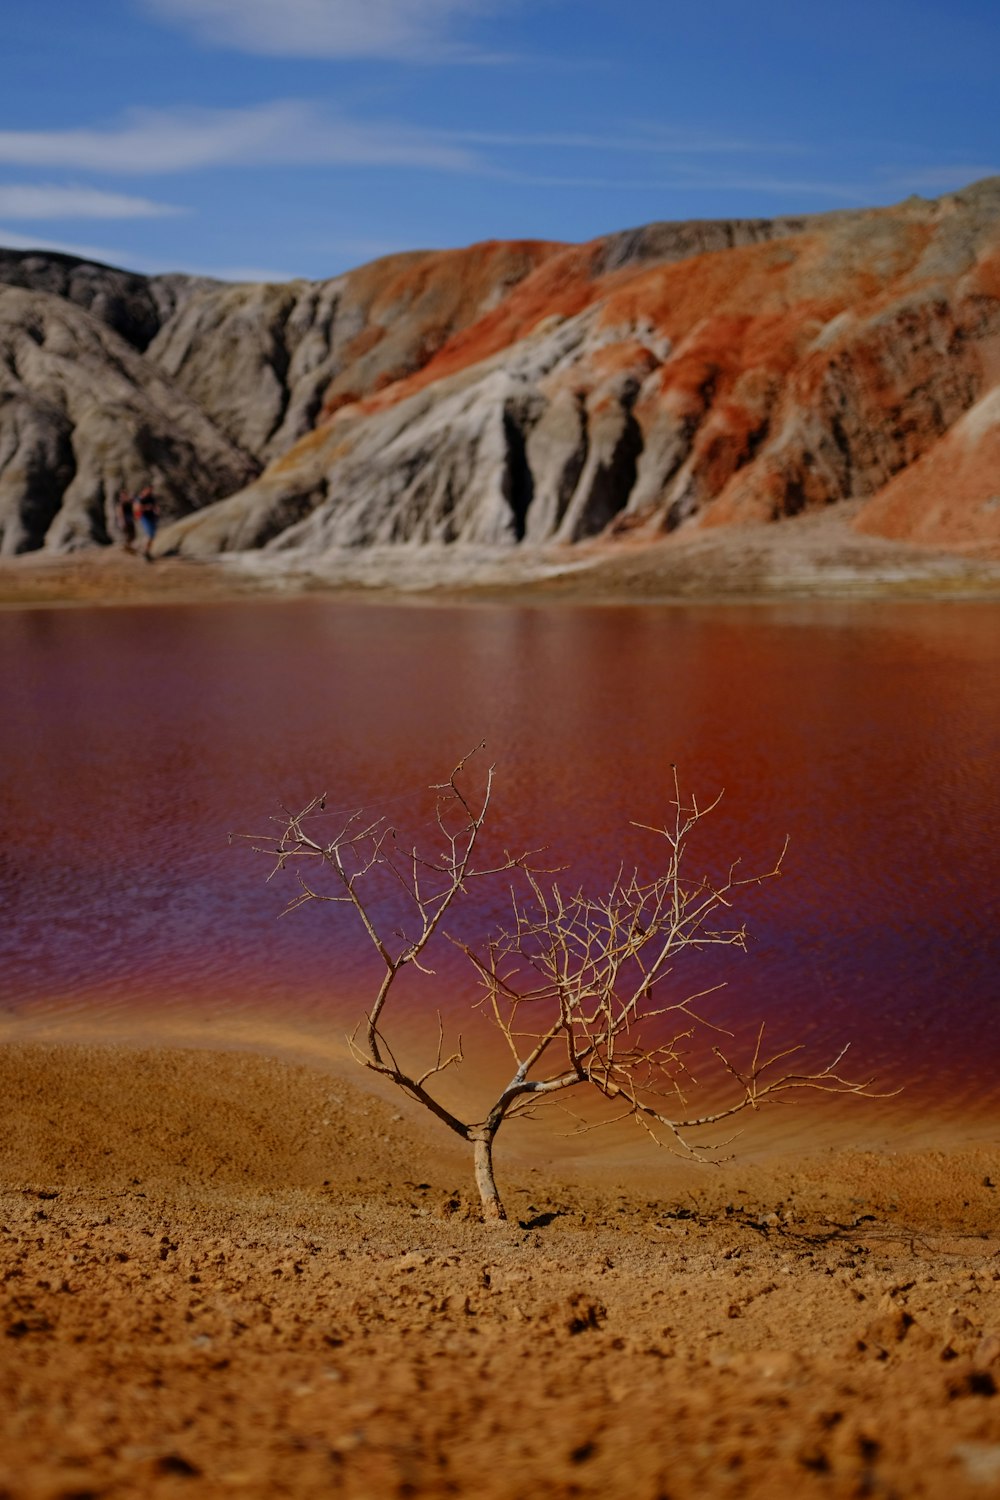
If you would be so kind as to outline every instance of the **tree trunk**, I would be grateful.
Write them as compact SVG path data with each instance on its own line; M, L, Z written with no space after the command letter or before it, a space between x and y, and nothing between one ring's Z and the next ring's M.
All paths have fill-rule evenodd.
M505 1221L507 1216L497 1189L493 1169L492 1151L493 1134L485 1134L472 1137L474 1150L474 1167L476 1182L480 1194L484 1221Z

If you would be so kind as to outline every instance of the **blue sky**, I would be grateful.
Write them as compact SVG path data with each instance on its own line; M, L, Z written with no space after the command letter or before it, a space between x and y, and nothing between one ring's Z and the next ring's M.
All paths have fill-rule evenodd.
M785 0L630 0L104 0L38 0L4 8L4 92L0 104L0 245L64 249L143 271L181 270L237 279L323 278L393 250L463 245L488 238L581 239L654 220L767 215L889 203L915 193L931 197L1000 171L1000 5L991 0L839 0L835 6Z

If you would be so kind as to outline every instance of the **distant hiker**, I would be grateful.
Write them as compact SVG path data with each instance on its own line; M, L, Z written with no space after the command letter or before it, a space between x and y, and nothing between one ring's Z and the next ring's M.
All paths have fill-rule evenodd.
M151 550L157 527L159 511L151 486L147 485L140 490L133 503L135 515L145 535L143 554L147 560L152 560Z
M126 550L132 551L136 537L134 503L133 499L123 487L118 494L115 508L116 522L123 539L123 544Z

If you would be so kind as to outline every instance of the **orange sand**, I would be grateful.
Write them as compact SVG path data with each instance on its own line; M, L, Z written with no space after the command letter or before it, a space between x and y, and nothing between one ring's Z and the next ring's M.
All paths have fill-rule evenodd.
M463 1145L405 1100L371 1090L368 1077L318 1048L308 1064L245 1050L185 1050L174 1037L153 1048L18 1039L12 1024L0 1045L0 1500L258 1497L587 1496L626 1500L775 1496L981 1497L1000 1491L1000 1156L980 1120L942 1130L924 1121L918 1149L872 1148L870 1104L853 1142L842 1104L833 1136L798 1115L767 1149L710 1172L594 1134L571 1147L543 1125L498 1141L498 1170L512 1222L491 1228L477 1222ZM654 546L576 551L563 577L514 575L503 586L557 599L895 592L997 594L999 569L854 535L837 517ZM14 560L0 567L2 604L209 602L336 584L111 553ZM434 581L424 567L411 577L362 579L410 588Z
M222 602L236 598L282 598L304 593L331 592L400 597L589 602L607 600L639 602L830 597L847 598L899 598L1000 597L1000 558L991 546L972 546L945 551L861 534L851 523L862 513L857 502L771 524L694 529L659 542L621 538L546 549L404 548L361 549L320 559L311 572L279 555L249 553L208 561L163 557L151 562L113 547L63 555L35 553L0 561L0 606Z
M498 1142L498 1167L512 1222L489 1228L476 1221L463 1145L402 1098L369 1091L367 1075L325 1057L309 1066L245 1052L8 1041L0 1047L5 1126L0 1142L0 1495L6 1500L191 1496L601 1496L608 1500L769 1495L983 1497L1000 1488L1000 1152L958 1132L911 1152L809 1146L809 1137L712 1172L605 1146L565 1155L555 1134Z

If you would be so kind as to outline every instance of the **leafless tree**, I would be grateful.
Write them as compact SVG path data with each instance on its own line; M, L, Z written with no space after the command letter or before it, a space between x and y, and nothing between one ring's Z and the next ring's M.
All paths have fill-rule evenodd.
M704 1145L703 1131L797 1090L870 1095L870 1081L853 1081L838 1072L847 1048L814 1072L793 1066L801 1048L765 1051L763 1025L746 1065L738 1066L719 1039L710 1048L731 1090L728 1099L699 1113L687 1107L685 1050L694 1035L729 1036L702 1013L701 1004L712 990L678 994L673 968L680 954L716 946L746 949L747 929L731 917L738 892L779 875L781 859L766 873L744 877L735 863L718 879L688 876L686 858L690 837L713 808L682 798L674 771L670 816L661 828L637 824L660 842L659 872L647 879L621 869L599 895L566 891L528 855L503 852L494 859L478 858L493 788L493 766L477 780L467 755L444 782L435 786L429 849L401 837L390 817L361 810L336 814L318 797L297 814L281 813L278 833L245 838L274 861L270 877L290 870L298 887L285 912L317 900L350 907L377 955L381 977L372 1002L349 1042L357 1061L390 1080L471 1145L484 1219L506 1218L494 1176L493 1146L503 1123L572 1088L587 1086L647 1130L653 1139L695 1159L710 1160L727 1142ZM514 1070L482 1119L462 1120L439 1098L439 1077L463 1061L461 1037L449 1051L439 1010L432 1058L422 1071L401 1063L386 1036L386 1022L400 977L407 968L431 975L431 949L450 940L468 957L476 979L475 1003L485 1006L509 1050ZM511 885L511 915L506 927L478 943L454 936L451 923L477 883L502 879ZM379 881L390 880L396 900L386 903Z

